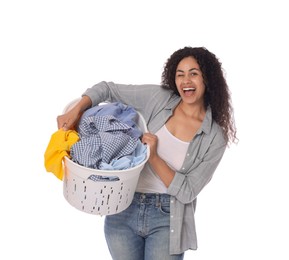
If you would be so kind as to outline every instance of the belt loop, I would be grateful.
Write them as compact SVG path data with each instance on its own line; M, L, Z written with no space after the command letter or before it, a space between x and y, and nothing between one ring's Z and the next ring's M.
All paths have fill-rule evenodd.
M143 203L146 197L146 196L143 192L140 197L141 202Z
M160 194L158 193L156 193L156 207L160 207L161 203L160 202Z

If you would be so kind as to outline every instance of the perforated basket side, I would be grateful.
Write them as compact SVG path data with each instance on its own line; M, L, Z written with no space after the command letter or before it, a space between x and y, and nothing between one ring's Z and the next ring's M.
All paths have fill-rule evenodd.
M95 182L91 180L79 177L79 174L70 169L66 171L63 183L63 192L64 196L69 203L76 208L87 213L101 215L109 215L119 213L128 207L133 199L133 195L135 191L139 176L139 171L129 172L122 172L123 178L120 175L120 180L108 182L99 181Z

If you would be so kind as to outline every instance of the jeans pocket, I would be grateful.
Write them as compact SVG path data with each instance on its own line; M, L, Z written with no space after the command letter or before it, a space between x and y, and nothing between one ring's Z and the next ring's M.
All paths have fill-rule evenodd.
M169 215L170 213L170 204L168 203L161 203L159 206L159 210L162 214Z

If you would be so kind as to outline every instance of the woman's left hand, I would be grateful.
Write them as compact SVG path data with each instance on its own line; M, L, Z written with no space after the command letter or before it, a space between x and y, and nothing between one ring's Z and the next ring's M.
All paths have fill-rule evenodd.
M150 156L149 161L158 156L157 151L158 137L156 135L149 133L144 133L142 137L142 143L147 144L150 150Z

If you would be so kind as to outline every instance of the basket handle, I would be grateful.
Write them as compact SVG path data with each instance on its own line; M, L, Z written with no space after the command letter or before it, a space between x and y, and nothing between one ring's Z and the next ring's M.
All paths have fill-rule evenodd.
M113 182L121 180L118 178L120 177L114 176L106 176L91 174L93 175L91 175L86 179L89 180L96 182Z

